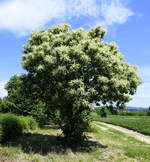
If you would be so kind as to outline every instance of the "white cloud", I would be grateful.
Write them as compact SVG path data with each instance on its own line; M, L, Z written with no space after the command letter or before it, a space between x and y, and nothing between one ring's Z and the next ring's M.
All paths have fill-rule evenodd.
M0 2L0 29L5 29L11 31L20 35L24 35L27 34L32 31L36 30L53 21L54 20L60 20L63 22L67 20L68 21L74 17L79 18L82 16L93 18L93 22L89 21L89 24L93 24L94 20L96 22L102 22L102 21L107 25L111 25L114 23L120 23L118 24L124 23L127 21L128 17L133 15L133 12L126 7L121 1L122 0L43 0L7 0Z
M124 3L122 2L124 1L118 0L102 0L101 8L103 17L104 17L104 22L103 20L104 25L108 25L108 26L113 24L116 23L121 24L125 23L128 19L129 17L134 15L133 11L132 11L126 7Z
M50 20L53 18L59 18L63 16L65 8L66 7L63 0L54 0L56 1L50 0L8 0L1 3L0 4L0 28L5 29L12 30L10 31L16 32L22 35L23 34L25 34L33 30L35 30L43 26Z
M4 87L7 82L8 81L0 81L0 97L2 97L7 96L7 92L4 88Z
M97 0L68 0L67 7L68 14L66 16L75 17L86 16L90 16L95 17L95 18L99 16L99 6L97 2Z

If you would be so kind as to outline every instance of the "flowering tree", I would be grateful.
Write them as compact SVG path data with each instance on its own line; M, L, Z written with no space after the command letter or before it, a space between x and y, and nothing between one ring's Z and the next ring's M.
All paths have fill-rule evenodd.
M126 63L118 49L116 44L103 41L103 37L106 31L100 26L93 28L88 32L83 29L74 30L70 31L68 25L64 24L51 27L48 31L42 30L38 32L32 33L27 44L24 47L22 64L24 69L26 69L33 95L43 101L46 105L46 112L53 121L59 125L64 135L64 139L68 144L80 141L84 136L84 133L87 129L89 125L89 121L88 117L90 112L89 103L96 102L100 102L107 106L110 105L120 107L130 100L132 95L136 92L137 87L141 82L139 77L137 76L136 67Z

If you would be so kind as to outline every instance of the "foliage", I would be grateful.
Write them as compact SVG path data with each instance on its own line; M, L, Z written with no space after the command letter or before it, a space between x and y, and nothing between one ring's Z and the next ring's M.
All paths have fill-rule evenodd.
M130 111L126 110L128 111L121 111L117 114L119 115L124 116L148 116L148 110L138 110Z
M0 126L1 130L0 128L1 141L4 142L5 142L13 138L17 138L19 136L24 132L27 132L28 131L37 129L38 125L36 121L31 117L15 116L17 115L9 114L0 114Z
M0 106L0 112L3 113L12 113L10 112L17 114L18 110L20 112L14 103L9 101L7 98L8 97L4 97Z
M1 113L2 105L3 101L1 97L0 98L0 111Z
M38 128L38 123L34 120L36 119L32 119L34 118L30 116L23 117L25 116L19 116L18 118L22 121L24 126L24 130L29 131L30 130L34 130Z
M142 110L119 110L118 109L117 114L111 112L107 109L105 108L107 107L102 107L104 108L96 108L92 111L96 113L95 116L97 115L102 117L104 115L101 115L101 110L103 113L103 111L108 115L114 115L129 116L149 116L149 111L150 113L149 109L147 110L148 109Z
M105 108L102 108L100 113L101 117L106 117L107 115L106 110L105 112Z
M1 107L0 111L3 113L14 113L14 114L27 116L28 115L33 116L40 124L41 125L45 123L46 121L46 116L44 107L44 103L36 99L31 99L33 98L29 95L31 94L28 88L28 92L27 89L26 91L27 85L24 74L19 76L15 75L13 77L12 76L6 85L5 88L7 90L8 94L9 95L2 100L2 104L0 106Z
M2 127L0 123L0 143L2 140Z
M99 118L99 119L97 118L98 121L102 121L108 123L110 123L116 125L122 126L136 131L141 133L150 135L150 120L149 116L126 116L114 115L110 115L106 118Z
M56 123L57 123L62 130L66 141L66 143L72 144L78 142L79 144L82 138L83 140L84 132L88 129L89 123L89 103L101 101L106 106L111 106L122 107L124 103L129 101L131 97L136 91L137 86L139 85L141 81L137 75L135 66L127 64L120 53L117 46L113 43L108 43L103 41L103 37L105 33L105 30L99 26L95 28L92 28L88 33L82 29L69 31L69 26L65 24L66 25L59 25L51 27L48 31L42 30L38 32L32 33L27 44L24 47L22 64L24 69L27 70L27 77L29 88L34 97L45 103L46 107L46 112L51 119Z
M0 97L0 109L2 104L2 99Z
M147 112L147 115L150 116L150 106Z
M7 114L7 116L6 114L4 118L3 116L1 123L2 129L2 142L5 142L12 138L16 138L17 137L23 133L23 123L20 119L13 115Z
M108 116L106 115L111 113L109 112L108 111L105 107L100 107L102 108L94 108L93 112L94 112L99 116L104 117Z

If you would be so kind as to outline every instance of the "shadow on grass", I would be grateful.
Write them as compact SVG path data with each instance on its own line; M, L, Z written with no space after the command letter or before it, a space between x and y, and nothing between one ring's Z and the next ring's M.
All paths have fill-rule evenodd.
M47 129L55 129L55 130L59 129L58 125L50 124L52 125L45 125L42 127L40 128Z
M23 152L28 153L37 153L42 155L46 155L51 152L54 153L61 154L65 154L68 147L64 147L61 143L57 136L51 135L35 134L27 133L17 139L12 140L8 143L2 146L10 145L9 146L19 147L18 146L22 148ZM105 146L96 141L88 140L86 140L83 144L83 145L75 149L72 149L73 152L89 152L96 148L107 148L107 146Z

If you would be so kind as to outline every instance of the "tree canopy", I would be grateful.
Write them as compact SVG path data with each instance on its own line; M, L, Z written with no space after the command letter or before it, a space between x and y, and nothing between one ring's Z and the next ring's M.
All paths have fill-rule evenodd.
M4 97L2 101L0 99L0 111L4 113L10 113L10 112L18 115L22 115L25 116L30 115L34 117L39 123L41 125L45 123L46 122L45 105L39 100L34 98L33 100L32 96L32 92L31 94L32 89L29 89L28 83L29 84L31 83L29 82L28 81L26 75L22 74L20 75L16 75L12 76L5 86L5 90L6 89L8 93L7 97Z
M65 24L53 26L47 30L41 30L38 32L31 33L29 40L24 47L22 64L27 73L26 77L27 77L30 83L30 89L31 87L33 96L46 104L45 108L48 115L52 118L54 122L58 124L62 130L65 138L68 142L82 138L85 131L87 130L89 122L88 116L90 111L89 104L95 102L100 102L107 106L112 106L121 107L130 100L132 95L136 92L137 87L141 82L141 81L137 74L136 66L126 63L116 44L105 42L103 39L106 31L100 26L90 29L88 32L81 28L76 30L70 30L69 25Z

